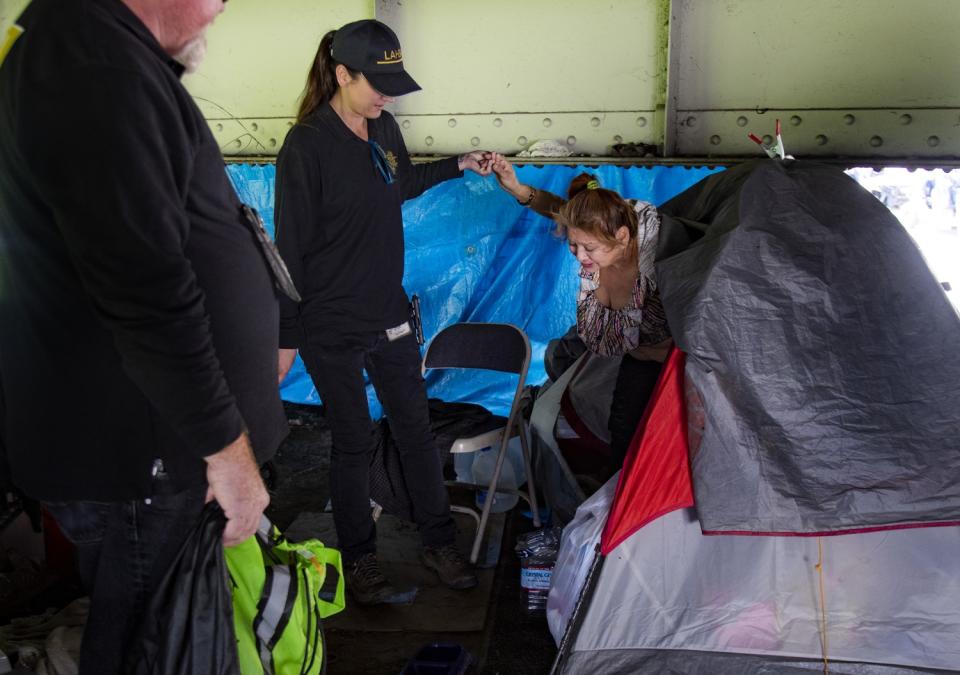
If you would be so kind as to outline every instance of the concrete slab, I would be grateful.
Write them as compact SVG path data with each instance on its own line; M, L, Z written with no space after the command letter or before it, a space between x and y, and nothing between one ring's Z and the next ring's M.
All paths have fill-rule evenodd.
M486 621L494 577L494 567L499 556L504 520L503 514L495 514L491 519L484 560L493 562L487 569L478 569L479 586L463 591L452 590L443 585L433 572L423 567L419 560L420 542L416 526L384 513L378 521L378 556L384 572L397 588L418 588L414 602L408 604L365 607L352 602L348 593L346 610L324 621L327 629L373 632L390 632L401 631L433 633L482 631ZM336 541L332 513L302 512L285 531L290 540L317 538L335 547ZM464 516L456 515L460 533L457 541L462 551L468 551L473 539L472 520Z

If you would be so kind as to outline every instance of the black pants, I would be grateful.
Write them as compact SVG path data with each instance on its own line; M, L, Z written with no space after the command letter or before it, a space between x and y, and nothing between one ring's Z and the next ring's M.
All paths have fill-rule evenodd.
M326 408L326 418L334 436L329 481L339 548L346 563L351 563L361 556L376 550L376 533L369 503L369 469L373 448L373 430L362 372L365 367L384 409L391 431L399 449L403 473L413 506L413 514L425 546L439 546L453 543L457 532L450 513L448 494L443 484L442 465L431 427L425 386L420 369L420 353L415 337L408 335L391 342L383 332L341 336L335 345L311 345L301 349L301 357Z
M611 437L611 474L621 468L628 448L641 418L656 386L663 364L657 361L639 360L625 354L619 369L612 400L608 426Z
M203 486L175 494L156 496L148 501L136 500L117 502L74 501L44 503L63 533L75 545L80 578L91 598L91 605L82 640L79 668L80 675L121 675L123 658L132 648L147 602L198 519L203 506L207 488Z

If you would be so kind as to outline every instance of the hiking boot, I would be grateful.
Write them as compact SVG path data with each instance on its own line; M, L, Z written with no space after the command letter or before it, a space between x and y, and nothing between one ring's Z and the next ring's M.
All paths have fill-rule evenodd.
M375 553L366 553L347 568L345 575L346 588L357 603L363 605L374 605L387 602L397 593L382 572Z
M424 547L421 557L424 566L436 572L442 582L450 588L459 590L471 588L477 585L478 581L467 561L454 543L438 547Z

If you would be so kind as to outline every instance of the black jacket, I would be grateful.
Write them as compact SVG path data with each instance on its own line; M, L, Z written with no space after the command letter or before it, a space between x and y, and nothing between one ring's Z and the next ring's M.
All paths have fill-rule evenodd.
M164 53L146 27L118 0L34 0L19 21L25 29L0 68L0 373L5 403L4 439L15 484L32 497L50 500L139 498L150 494L152 462L161 458L177 487L204 481L204 457L221 449L247 428L259 459L270 457L287 430L276 386L277 306L272 279L224 170L222 156L197 106L178 80L183 70Z
M290 130L278 155L275 203L277 243L303 300L299 305L281 298L281 347L300 348L305 339L322 344L336 341L343 332L381 331L397 325L409 318L407 300L402 284L404 264L404 241L401 202L417 196L436 183L462 175L455 157L416 165L411 164L399 127L393 117L385 110L379 118L368 120L369 138L380 146L395 180L389 185L375 164L370 144L355 136L327 102Z

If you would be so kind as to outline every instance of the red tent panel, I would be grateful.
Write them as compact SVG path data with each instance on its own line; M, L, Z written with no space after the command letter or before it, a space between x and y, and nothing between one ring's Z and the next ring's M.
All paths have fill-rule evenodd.
M686 411L684 395L684 372L685 354L674 347L669 355L650 401L632 440L620 476L614 500L601 537L601 551L605 556L644 525L673 510L692 506L694 502L688 457Z

